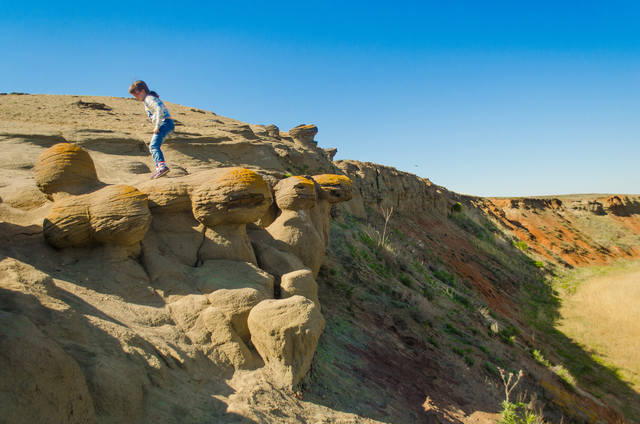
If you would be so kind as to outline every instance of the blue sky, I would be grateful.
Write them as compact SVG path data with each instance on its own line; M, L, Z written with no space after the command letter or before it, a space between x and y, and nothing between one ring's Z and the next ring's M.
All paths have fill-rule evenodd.
M277 125L284 130L302 123L315 123L320 131L316 139L321 147L338 147L337 159L354 159L384 164L425 177L456 192L487 196L514 196L580 193L640 193L640 2L630 1L442 1L390 2L364 1L126 2L18 2L0 0L0 92L20 91L32 93L126 96L129 83L142 78L167 101L198 107L248 122Z

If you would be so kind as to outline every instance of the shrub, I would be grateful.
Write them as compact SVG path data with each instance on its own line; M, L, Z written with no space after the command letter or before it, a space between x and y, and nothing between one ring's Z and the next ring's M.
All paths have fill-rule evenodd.
M503 409L501 412L502 416L502 420L498 422L501 424L541 424L544 422L542 418L533 412L529 410L528 405L521 402L512 403L504 401L502 405Z

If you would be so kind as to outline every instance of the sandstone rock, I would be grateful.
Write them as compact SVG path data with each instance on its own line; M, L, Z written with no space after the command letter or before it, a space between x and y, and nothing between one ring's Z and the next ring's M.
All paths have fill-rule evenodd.
M221 289L207 295L210 304L220 310L230 322L235 331L245 343L249 342L250 337L247 320L250 310L259 303L266 298L263 292L253 288L243 288L239 289Z
M57 200L43 224L44 237L53 246L59 248L84 245L94 242L107 243L126 246L136 244L145 236L151 221L151 217L147 204L146 196L133 187L122 185L106 187L93 193L77 196L72 196Z
M207 297L204 295L187 295L167 305L167 307L175 323L184 330L192 328L202 310L203 310L210 306Z
M331 204L351 199L351 182L349 178L341 175L324 174L316 176L312 180L302 177L291 177L280 181L275 188L276 194L276 201L283 211L266 229L273 238L287 245L291 253L295 254L316 276L322 263L329 238L329 215ZM317 182L313 187L317 195L317 202L311 203L313 198L310 193L313 181Z
M278 277L285 273L305 268L305 266L299 258L290 252L289 247L280 242L285 248L277 248L274 244L260 240L253 239L255 232L251 232L249 237L252 237L252 245L254 249L259 267L270 274Z
M151 223L151 214L148 207L146 196L133 187L124 185L115 185L106 187L93 193L89 205L89 212L92 238L98 242L122 245L131 245L137 243L144 237Z
M284 210L281 214L266 230L270 233L273 238L282 242L289 246L291 252L299 258L306 267L312 269L316 276L325 255L325 245L324 241L317 231L310 218L310 213L307 211Z
M100 422L107 423L141 422L143 417L144 399L145 391L143 386L146 376L143 369L135 366L132 362L125 360L121 357L109 357L102 355L94 361L87 371L87 382L94 401L95 409Z
M240 369L252 367L256 364L256 359L246 345L235 332L230 321L225 316L223 312L211 306L200 313L194 325L187 333L193 342L201 346L199 347L209 359L216 364L224 368L233 368Z
M274 188L275 194L275 200L277 205L280 209L299 210L310 209L315 205L317 197L314 180L300 176L294 176L280 180Z
M319 197L325 199L331 203L337 203L347 201L352 198L352 182L349 177L343 175L331 174L324 174L320 175L316 175L311 178L322 188L319 193Z
M58 344L38 330L28 318L17 314L0 311L0 379L0 420L12 424L26 424L50 422L87 424L96 422L94 406L81 370L76 362L60 348Z
M248 325L253 344L269 369L274 382L278 386L291 388L300 381L309 369L320 336L325 326L325 321L319 309L315 303L301 296L294 296L286 299L272 300L264 300L251 310L248 319Z
M195 218L208 227L213 227L220 224L245 224L256 221L262 217L272 203L271 191L260 175L253 171L242 168L225 168L213 176L212 180L208 183L195 188L192 194L192 207Z
M76 145L71 143L58 143L43 152L38 159L34 167L34 171L36 183L42 192L50 195L59 192L64 192L73 194L77 194L85 192L89 186L95 185L98 181L94 164L87 151Z
M318 133L318 128L314 125L303 124L290 129L288 133L294 140L306 146L310 146L315 147L317 143L314 140L315 135Z
M248 262L252 264L258 264L244 225L232 225L218 225L213 228L206 228L204 241L199 250L198 256L200 261L215 259L225 259L244 262Z
M320 308L320 303L318 297L318 285L314 278L312 271L308 269L302 269L282 275L280 285L282 299L298 295L302 296L312 301Z
M266 298L273 298L274 292L274 277L254 265L249 263L230 260L207 260L199 267L191 269L190 278L193 285L201 293L206 295L220 289L229 289L252 288L256 289Z
M337 153L337 148L326 148L322 150L325 152L325 153L329 161L333 161L334 158Z
M43 223L43 232L45 240L54 247L61 248L88 245L91 241L91 230L88 209L88 204L90 201L90 195L82 195L84 196L71 197L60 200L55 203Z
M449 212L449 202L446 189L433 184L431 181L393 168L366 162L361 162L350 160L341 160L333 162L353 181L354 200L341 205L360 218L366 217L365 205L374 208L382 207L387 209L393 206L396 213L412 215L417 211L423 211L444 218Z
M272 137L278 138L280 137L279 128L275 125L271 124L271 125L266 126L265 129L268 135Z
M137 185L140 191L148 196L149 206L152 213L172 213L188 211L191 209L191 205L190 194L192 186L189 180L184 177L182 178L165 178L153 180Z
M204 237L205 227L194 219L189 209L185 212L175 213L158 213L154 214L151 225L151 229L148 233L153 233L158 243L158 249L157 254L176 259L184 265L191 266L195 266L198 261L198 253L203 243ZM149 246L150 243L143 243L143 246ZM143 240L147 240L146 236Z

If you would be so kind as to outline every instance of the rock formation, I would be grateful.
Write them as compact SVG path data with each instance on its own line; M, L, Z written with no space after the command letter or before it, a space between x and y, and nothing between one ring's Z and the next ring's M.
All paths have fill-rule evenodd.
M99 181L90 156L81 148L71 143L60 143L43 152L35 167L38 187L55 201L43 224L45 240L58 249L99 244L128 247L140 246L144 263L152 285L166 296L168 312L182 333L220 370L256 368L263 361L270 370L274 384L287 387L297 384L308 370L320 335L324 327L315 280L328 243L330 205L351 199L351 182L347 177L336 175L321 175L314 177L289 177L278 182L274 188L277 210L275 219L269 216L273 202L272 189L256 171L237 167L214 169L195 174L143 182L136 188L125 185L104 185ZM253 231L268 237L276 247L270 251L252 246L247 229L249 223ZM274 274L283 283L276 289ZM270 254L282 263L275 263L267 258ZM266 272L256 265L267 263ZM266 229L255 223L271 223ZM275 299L278 292L284 299Z
M283 387L291 387L298 383L308 370L320 336L325 326L325 321L315 303L301 296L296 296L284 299L265 300L252 309L248 318L248 325L253 344L265 361L266 365L276 377L274 383Z
M318 133L318 128L314 125L303 124L292 128L288 131L289 136L302 145L311 147L315 147L317 144L314 140L315 135Z

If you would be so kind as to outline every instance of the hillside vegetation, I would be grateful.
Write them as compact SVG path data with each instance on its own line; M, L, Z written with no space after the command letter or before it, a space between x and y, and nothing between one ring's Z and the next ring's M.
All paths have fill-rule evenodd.
M425 179L384 166L356 161L333 161L334 150L319 148L313 138L317 129L310 124L284 132L271 125L246 124L208 111L168 104L179 124L164 148L171 172L163 181L148 183L151 161L145 143L150 134L141 105L132 100L106 97L21 95L0 95L0 230L0 311L7 340L19 340L52 353L46 360L34 354L21 357L1 379L0 412L18 422L34 422L26 405L38 401L43 412L60 400L38 392L26 382L45 376L52 393L82 393L73 415L91 417L86 422L198 423L207 422L250 423L295 422L344 423L377 422L402 423L433 422L491 423L499 420L506 391L500 373L523 374L509 400L521 400L548 422L640 422L640 398L635 377L637 362L618 362L619 356L634 345L615 346L612 341L574 326L597 315L580 315L584 310L608 312L607 301L618 305L619 319L633 319L622 306L633 302L635 264L603 281L576 283L579 270L636 260L640 255L640 196L602 195L531 199L490 199L458 195ZM313 271L325 326L307 372L292 386L283 385L254 339L247 339L242 362L220 367L213 353L221 349L215 336L205 340L183 329L200 320L210 277L222 271L206 262L231 253L210 247L208 260L193 218L173 218L153 212L149 232L141 234L140 249L121 250L100 244L54 248L44 239L43 220L59 207L37 187L33 169L42 153L59 143L71 142L89 152L102 188L126 184L151 195L184 182L206 184L200 175L218 175L218 168L241 167L261 176L272 188L292 175L313 176L318 186L326 174L346 175L352 182L352 200L323 207L332 219L319 232L327 235L326 256ZM286 297L279 280L288 270L284 262L269 269L259 260L241 280L276 281L271 297ZM271 223L261 218L249 233L252 245L241 250L247 263L271 250L259 236ZM286 214L286 207L268 209L274 221ZM598 292L599 306L581 304L578 299L590 300ZM598 319L600 331L608 324ZM2 345L5 356L12 346Z

